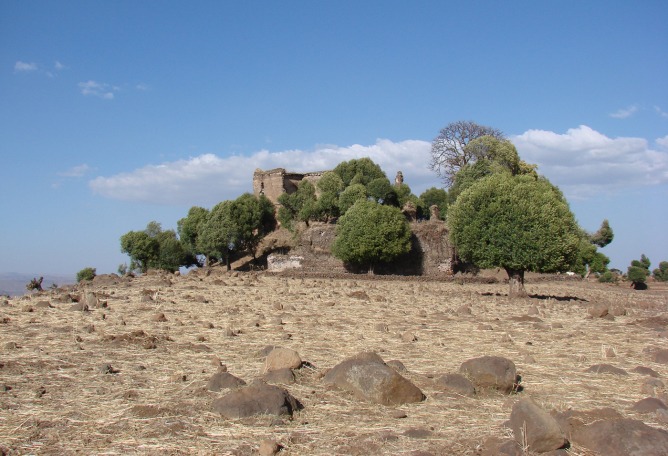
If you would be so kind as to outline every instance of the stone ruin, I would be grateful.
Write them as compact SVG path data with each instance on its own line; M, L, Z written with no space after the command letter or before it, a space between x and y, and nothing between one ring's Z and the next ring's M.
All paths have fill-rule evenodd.
M282 168L271 169L273 170L264 171L260 169L256 169L253 176L253 190L256 197L260 195L265 195L274 205L278 205L278 198L284 193L292 194L297 191L299 183L303 180L309 181L315 186L319 180L326 171L302 173L289 172Z

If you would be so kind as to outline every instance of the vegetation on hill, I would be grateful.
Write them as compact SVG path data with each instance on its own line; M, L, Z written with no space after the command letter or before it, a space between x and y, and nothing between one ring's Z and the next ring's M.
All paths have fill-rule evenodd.
M651 263L648 257L644 254L642 254L640 260L633 260L627 271L627 279L631 282L631 286L635 289L647 289L646 280L650 275L650 269Z

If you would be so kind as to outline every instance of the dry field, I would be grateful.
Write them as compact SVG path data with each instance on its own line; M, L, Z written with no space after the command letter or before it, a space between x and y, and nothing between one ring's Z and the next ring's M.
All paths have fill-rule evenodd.
M668 378L668 365L651 362L650 347L668 348L658 329L639 324L645 318L668 315L668 289L657 284L644 291L581 281L527 282L527 290L538 297L511 302L505 295L508 285L392 279L286 277L261 273L230 274L214 270L181 277L151 274L117 284L100 281L87 287L108 305L85 312L72 310L73 303L58 302L64 291L53 291L0 303L0 454L156 454L255 455L263 438L281 443L283 455L388 454L476 455L488 436L508 437L511 432L503 426L515 401L529 396L547 410L611 408L654 427L668 429L668 424L654 414L638 415L628 408L648 395L640 389L646 377L630 371L639 365L651 368ZM206 387L219 359L230 372L249 383L263 374L264 359L260 351L269 344L295 349L309 365L297 371L297 383L285 386L305 407L290 419L265 416L235 420L224 419L209 409L213 400L225 393L209 392ZM347 357L364 351L376 351L385 361L400 360L409 371L403 374L427 395L425 402L394 407L369 404L322 384L322 373ZM513 360L522 378L523 391L509 396L494 392L471 398L446 393L434 380L442 374L456 372L463 361L484 355L499 355ZM588 318L588 306L600 302L626 309L626 314L609 319ZM629 371L629 376L586 373L588 366L605 362ZM574 445L567 454L592 455Z

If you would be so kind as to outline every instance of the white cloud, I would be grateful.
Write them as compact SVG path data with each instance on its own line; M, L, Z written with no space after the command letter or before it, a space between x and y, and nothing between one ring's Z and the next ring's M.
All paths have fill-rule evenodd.
M417 195L430 186L440 186L437 178L427 167L431 142L416 140L408 140L397 143L380 138L373 146L354 145L346 147L328 145L317 146L313 151L291 150L272 152L263 149L249 156L220 157L212 153L157 165L151 165L129 172L107 177L98 177L89 182L92 191L102 196L115 199L163 204L210 206L222 200L235 198L244 192L252 192L252 174L257 167L266 170L281 167L290 171L301 172L330 170L340 163L355 158L369 157L383 169L392 181L398 170L402 170L406 182Z
M78 85L82 94L85 96L95 96L101 98L110 100L114 98L114 91L118 91L119 88L105 83L101 83L91 80L85 82L80 82Z
M36 63L29 63L21 61L17 61L14 66L15 73L16 72L29 72L37 70L38 67Z
M668 150L668 135L665 136L661 138L657 138L655 141L660 147L665 149Z
M624 119L630 117L638 111L638 106L634 105L633 105L624 109L620 109L617 111L613 113L609 114L610 117L620 119Z
M668 112L663 111L659 106L654 106L655 112L660 116L664 118L668 118Z
M617 191L626 188L660 184L668 182L668 153L650 148L646 139L629 137L610 138L586 126L582 125L563 134L540 130L530 130L522 134L510 138L517 148L520 155L526 162L539 164L539 171L562 189L568 198L585 198L594 194ZM668 142L665 137L655 141L660 145Z
M64 64L63 64L59 61L55 61L54 66L55 70L56 70L60 71L66 68Z
M59 176L64 177L71 177L73 178L82 177L91 171L93 169L89 165L85 164L77 165L66 171L58 173Z

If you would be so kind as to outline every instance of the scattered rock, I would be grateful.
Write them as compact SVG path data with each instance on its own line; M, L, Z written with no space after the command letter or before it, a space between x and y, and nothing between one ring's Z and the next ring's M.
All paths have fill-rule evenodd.
M89 311L89 309L88 305L82 302L77 302L79 303L75 303L68 309L71 311L76 311L85 312Z
M396 405L423 401L425 397L421 390L411 382L403 377L396 371L385 364L381 357L372 352L365 352L345 360L331 369L324 377L325 383L351 393L360 399L384 405Z
M573 442L588 449L607 456L652 456L668 454L668 432L664 430L650 427L641 421L629 419L618 419L616 420L606 420L598 421L577 430L573 435Z
M519 401L513 406L510 418L510 427L513 431L515 439L520 445L526 444L530 451L541 453L563 448L568 442L557 420L541 408L530 397Z
M294 412L303 408L302 404L286 390L277 386L269 385L261 381L257 381L250 385L233 391L220 398L214 400L212 404L212 409L226 418L233 419L253 416L254 415L273 415L280 416L285 415L292 416Z
M653 397L649 397L636 402L631 408L632 411L643 414L654 413L658 410L668 410L668 407L660 400Z
M471 381L461 374L451 373L453 374L446 374L438 378L435 382L437 386L456 394L468 397L473 397L475 394L475 386Z
M637 373L642 375L646 375L652 377L657 378L660 376L657 372L650 368L642 366L636 366L631 372Z
M460 367L459 371L468 377L476 387L496 389L505 393L510 393L516 389L517 374L515 364L510 360L506 358L495 356L485 356L465 361Z
M524 456L522 449L518 443L513 439L502 439L494 436L486 439L483 444L483 448L480 454L482 456Z
M431 430L424 428L408 428L403 434L404 436L415 439L425 439L430 437L434 434Z
M281 369L296 369L302 366L302 360L300 356L296 351L286 348L274 348L267 356L265 362L265 372Z
M629 374L624 369L618 368L609 364L598 364L591 366L584 372L588 372L598 374L609 374L625 376Z
M231 389L236 388L240 386L247 385L245 381L225 371L219 371L211 376L209 380L206 388L210 391L218 392L224 389Z
M120 372L120 370L116 369L110 364L103 364L98 368L99 373L104 374L115 374Z
M385 363L387 364L387 365L395 370L400 373L404 372L408 372L407 368L405 366L401 361L397 360L391 360Z
M668 349L658 349L652 356L652 361L656 363L663 364L668 364Z
M10 341L12 342L7 342L4 346L4 348L8 350L12 350L20 348L19 344L16 343L16 342Z
M261 441L258 451L260 456L272 456L278 453L283 447L273 440L268 440L266 439Z
M417 336L413 332L409 331L407 331L403 333L401 337L402 341L407 342L414 342L418 340Z
M552 416L556 419L562 429L565 433L567 438L572 441L571 435L579 429L588 424L601 420L610 420L619 419L624 418L620 413L613 409L608 407L609 408L602 408L589 410L585 411L569 410L562 412L551 412Z
M151 321L156 322L164 322L168 321L164 313L157 313L151 317Z
M472 310L470 306L471 305L462 305L456 310L456 314L461 316L472 315Z
M35 305L35 308L53 308L53 307L49 301L41 300L42 301L38 301Z
M22 311L25 312L34 312L34 308L32 306L28 305L24 305L22 308Z
M596 303L589 306L588 310L588 314L593 318L602 318L608 315L609 311L607 304L600 303Z
M265 381L268 383L277 384L294 384L296 381L295 376L292 370L288 368L279 368L281 369L271 370L264 374L263 379Z

